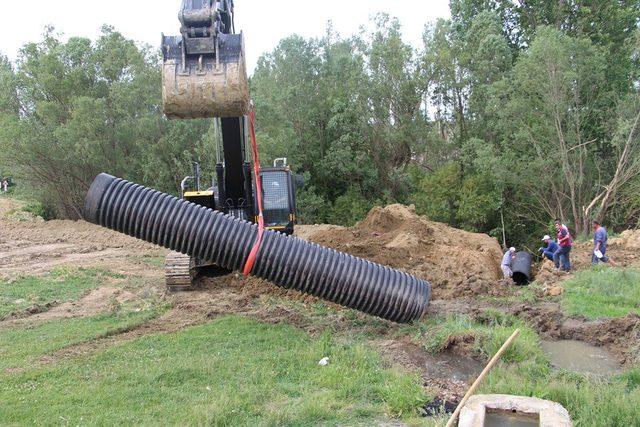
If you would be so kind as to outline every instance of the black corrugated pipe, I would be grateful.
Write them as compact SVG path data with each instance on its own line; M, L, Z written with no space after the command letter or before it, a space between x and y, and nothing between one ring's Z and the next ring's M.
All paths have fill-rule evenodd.
M530 253L525 251L517 252L512 264L512 271L513 273L512 277L515 283L519 285L526 285L530 283L531 279L531 268L533 259L533 255Z
M403 272L270 230L266 230L251 274L268 280L281 287L295 289L376 316L397 322L408 322L420 318L427 308L431 289L429 283ZM257 236L257 226L190 202L105 174L100 174L94 180L85 199L85 219L92 222L149 242L205 260L230 270L241 270Z

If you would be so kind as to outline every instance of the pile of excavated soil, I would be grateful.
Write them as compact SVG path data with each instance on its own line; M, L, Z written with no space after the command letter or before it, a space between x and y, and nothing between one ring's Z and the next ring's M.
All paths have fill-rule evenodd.
M628 251L636 251L640 250L640 230L627 230L622 232L619 237L609 239L608 245L612 250L621 249Z
M539 266L538 270L534 277L535 281L540 284L549 286L557 283L565 279L568 276L564 273L556 270L553 262L549 260L545 259Z
M505 291L505 283L499 282L501 278L500 263L502 252L497 240L485 234L473 233L453 228L444 224L430 221L416 213L414 208L398 204L382 207L374 207L364 220L350 228L326 225L297 226L296 231L297 236L334 249L402 270L427 280L432 284L434 298L451 298L481 294L499 295Z

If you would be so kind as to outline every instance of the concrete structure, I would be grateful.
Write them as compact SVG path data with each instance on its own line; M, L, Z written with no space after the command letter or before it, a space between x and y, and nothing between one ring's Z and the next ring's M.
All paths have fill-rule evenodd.
M568 412L563 406L555 402L532 397L492 394L494 395L476 395L471 397L460 413L458 427L484 427L489 418L497 417L506 419L513 418L513 426L521 426L538 425L542 427L571 427L572 423Z

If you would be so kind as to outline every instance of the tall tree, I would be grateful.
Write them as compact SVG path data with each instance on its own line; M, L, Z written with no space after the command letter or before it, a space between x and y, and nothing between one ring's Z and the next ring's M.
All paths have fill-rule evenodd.
M39 193L44 201L53 205L61 216L81 218L84 194L94 175L103 171L155 186L164 190L176 191L181 177L188 172L189 164L185 151L193 152L203 141L202 136L209 124L195 121L175 132L177 124L163 119L160 109L160 78L157 53L146 48L140 48L109 27L103 27L101 35L95 43L83 38L72 37L65 43L61 42L53 29L48 29L40 43L28 43L20 51L15 73L17 100L20 115L3 114L0 136L2 161ZM167 137L172 137L163 150L157 150L156 142Z
M500 86L508 93L508 102L497 112L501 115L506 131L507 144L505 149L512 152L515 162L512 167L517 187L530 196L523 198L523 204L529 207L531 216L536 212L573 220L578 234L587 232L584 208L593 196L594 186L607 167L598 150L599 142L591 122L599 120L602 115L598 110L600 91L606 80L604 60L598 49L588 40L571 38L550 27L539 28L538 34L531 46L520 58L514 69L512 80L501 82Z

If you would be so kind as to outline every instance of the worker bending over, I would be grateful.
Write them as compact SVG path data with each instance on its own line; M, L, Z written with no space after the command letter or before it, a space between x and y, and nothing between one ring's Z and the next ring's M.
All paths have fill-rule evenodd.
M559 245L548 235L546 235L541 239L546 245L538 250L542 253L542 256L552 261L554 260L553 257L554 253L559 249Z
M512 261L515 257L515 248L511 247L504 255L502 259L501 266L502 271L504 279L511 278L513 274L511 268Z

